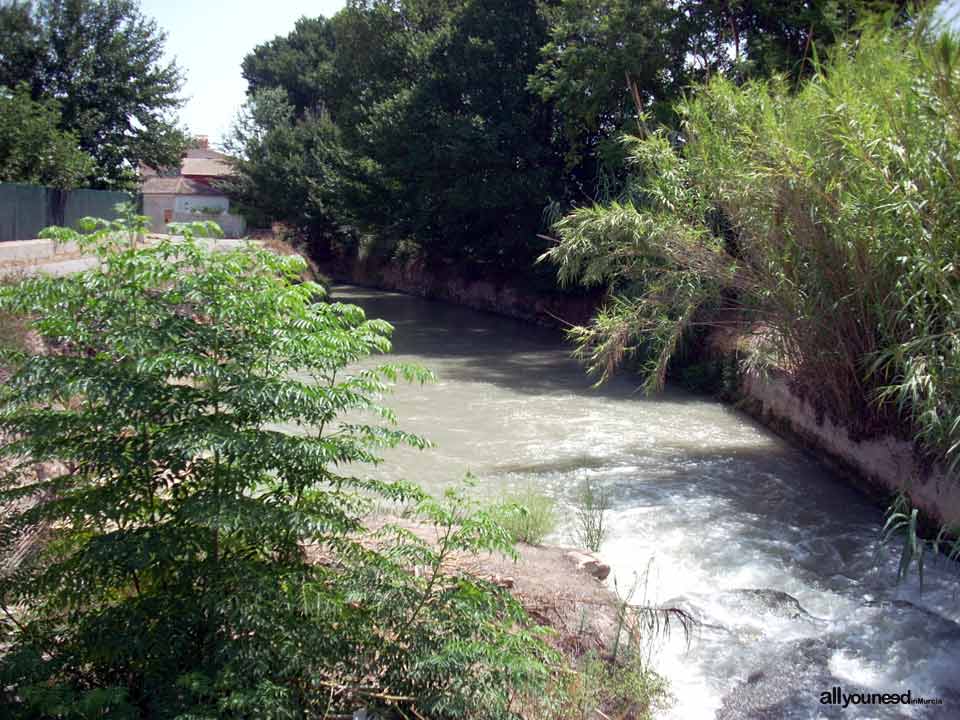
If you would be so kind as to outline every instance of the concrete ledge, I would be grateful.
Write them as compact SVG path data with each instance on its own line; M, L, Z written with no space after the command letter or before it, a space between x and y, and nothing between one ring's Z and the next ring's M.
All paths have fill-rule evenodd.
M97 265L97 258L91 255L82 255L76 242L62 243L45 239L22 241L0 242L0 278L45 274L57 276L64 276L90 269ZM263 241L244 239L222 238L198 238L197 241L200 246L212 251L227 251L239 249L248 246L264 247ZM175 243L183 239L179 236L170 236L151 234L140 238L139 244L149 246L170 238Z
M854 440L846 427L818 414L810 404L791 390L784 377L764 377L746 373L742 378L743 409L768 427L798 442L829 462L863 490L883 500L900 491L906 491L913 503L927 518L950 527L960 527L960 483L949 477L944 468L924 461L914 444L891 436Z
M0 262L18 262L47 259L54 255L56 243L52 240L44 239L37 239L33 240L5 242L0 243Z
M53 251L55 255L74 254L80 251L77 242L67 242L65 243L55 243Z

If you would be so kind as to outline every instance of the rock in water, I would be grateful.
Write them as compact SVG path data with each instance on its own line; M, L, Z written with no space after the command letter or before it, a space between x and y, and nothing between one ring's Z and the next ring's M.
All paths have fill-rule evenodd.
M580 550L567 552L566 557L572 561L577 566L578 570L586 572L601 581L605 580L609 575L611 569L609 565L603 562L591 552Z
M819 694L835 685L844 685L848 692L859 690L833 677L829 667L830 658L836 647L836 643L828 639L811 638L785 644L776 651L776 662L766 663L749 674L746 680L724 697L722 705L716 715L716 720L805 720L812 717L829 718L843 718L843 709L819 704Z
M757 589L746 588L726 591L717 594L715 598L723 603L752 614L756 613L796 620L816 620L801 605L797 599L783 591L765 588Z

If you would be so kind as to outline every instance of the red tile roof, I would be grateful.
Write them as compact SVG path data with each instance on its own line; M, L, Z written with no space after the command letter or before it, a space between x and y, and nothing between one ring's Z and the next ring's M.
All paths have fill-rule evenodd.
M151 176L144 179L141 188L143 194L203 195L208 196L223 196L224 193L203 183L184 177L171 177Z
M231 157L208 148L193 147L186 150L181 163L179 176L157 176L157 170L141 165L142 192L146 194L193 194L222 195L222 193L206 186L202 189L194 188L188 185L182 186L177 185L177 181L193 182L190 177L226 177L234 174Z
M225 176L233 174L232 159L223 153L204 147L195 147L187 149L181 164L181 175Z

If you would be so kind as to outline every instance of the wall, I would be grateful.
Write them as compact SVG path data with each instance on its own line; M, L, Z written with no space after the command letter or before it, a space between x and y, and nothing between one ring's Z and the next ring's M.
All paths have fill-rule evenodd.
M152 218L151 231L157 233L164 233L166 230L166 224L164 220L164 211L169 210L172 218L176 195L171 194L151 194L142 196L142 213Z
M199 212L203 209L215 209L215 213L208 213L213 214L227 213L229 206L229 198L222 196L181 195L176 197L174 208L176 213L188 213Z
M948 478L944 468L933 465L919 454L914 443L890 435L855 441L846 427L824 416L791 389L789 379L784 376L744 373L741 378L742 407L764 424L823 458L851 482L882 501L902 490L908 491L913 503L931 521L951 527L960 527L960 483Z
M413 261L404 263L370 262L340 258L328 264L320 263L320 269L339 281L397 291L458 304L544 325L560 327L588 322L600 300L600 293L584 294L545 293L524 287L521 283L500 278L466 279L452 269L446 271L428 268L423 262Z
M35 239L42 229L53 225L72 226L82 217L89 216L111 219L117 218L116 204L134 201L134 197L127 193L85 189L64 191L48 187L11 183L0 183L0 242Z
M223 232L225 238L240 238L244 236L246 227L244 218L239 215L225 213L221 214L206 214L194 212L174 212L173 217L173 222L189 222L212 221L218 224Z
M226 210L229 206L229 198L217 196L188 196L168 194L143 195L143 214L152 217L151 231L155 233L167 233L164 211L169 211L170 222L189 222L211 220L219 224L226 238L238 238L243 237L246 229L244 217L227 213L206 214L194 212L194 209L220 207Z

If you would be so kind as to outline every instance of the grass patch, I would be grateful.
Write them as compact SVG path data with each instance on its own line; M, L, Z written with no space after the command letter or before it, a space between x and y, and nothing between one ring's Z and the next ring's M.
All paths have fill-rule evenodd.
M498 519L501 524L516 542L522 542L532 545L539 545L557 526L558 520L555 501L551 498L531 485L528 485L509 494L505 500L505 506Z

